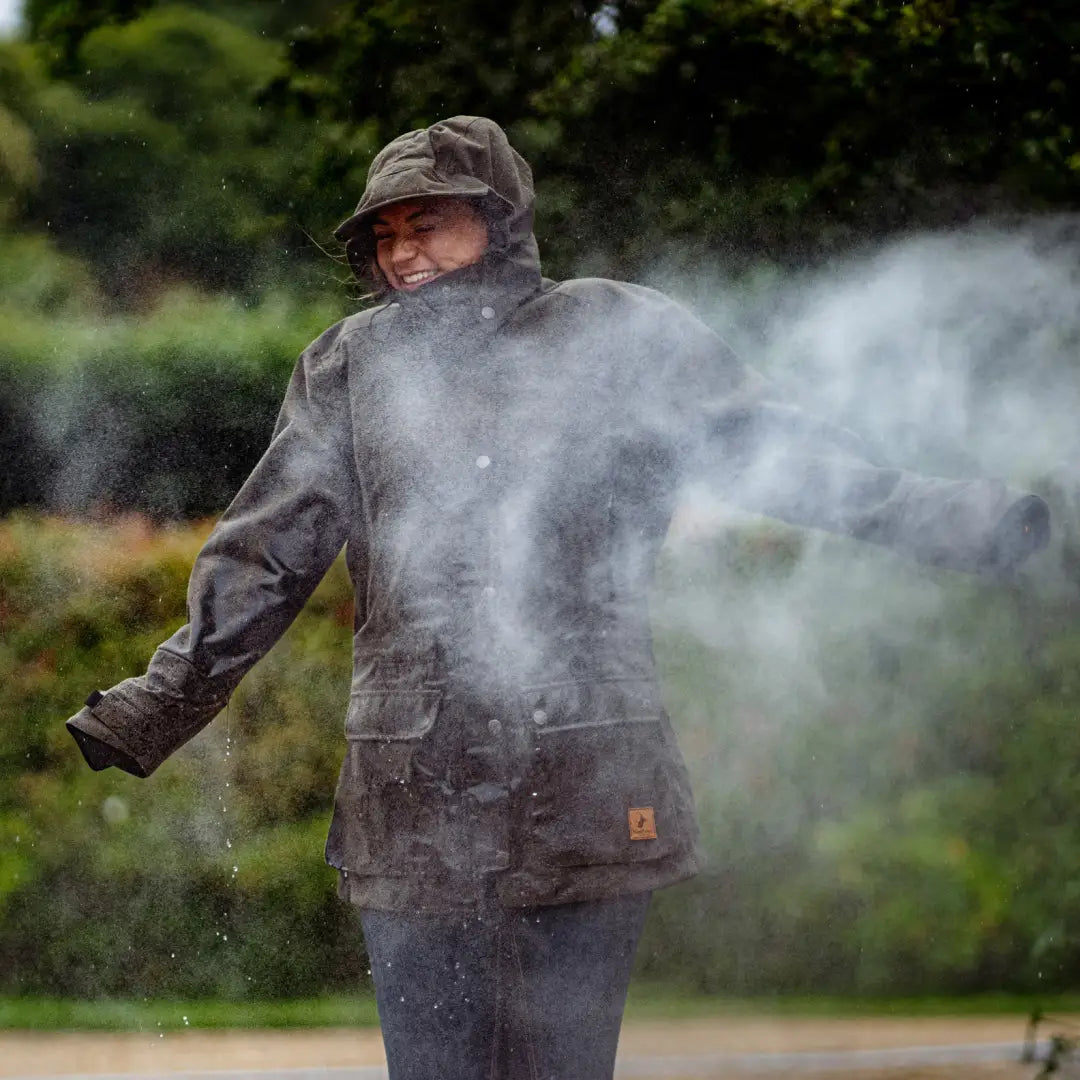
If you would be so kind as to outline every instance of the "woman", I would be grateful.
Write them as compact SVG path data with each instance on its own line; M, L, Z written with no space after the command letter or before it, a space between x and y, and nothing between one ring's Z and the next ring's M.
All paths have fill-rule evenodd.
M687 311L653 290L598 279L555 283L542 278L532 228L533 192L529 168L489 119L456 117L395 139L373 162L358 210L338 230L352 265L383 302L330 329L304 353L294 372L271 445L205 545L192 572L188 624L158 649L145 675L93 696L68 725L94 768L116 765L144 777L218 713L243 674L283 632L343 546L356 592L353 687L346 718L347 745L326 852L346 897L361 908L392 1077L610 1077L632 957L651 891L691 876L698 865L696 826L687 776L656 686L647 612L647 589L680 484L701 477L747 508L892 546L926 562L967 570L1008 570L1046 541L1047 507L996 482L927 479L869 463L858 439L773 401L769 386Z

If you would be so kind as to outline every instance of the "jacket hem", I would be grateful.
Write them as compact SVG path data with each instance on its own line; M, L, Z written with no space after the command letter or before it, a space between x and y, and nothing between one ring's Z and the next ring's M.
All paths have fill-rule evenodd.
M338 896L359 908L383 911L449 915L485 907L534 907L604 900L658 890L684 881L699 873L701 861L697 850L674 855L654 863L614 864L553 869L539 867L531 871L519 869L465 878L454 888L435 888L430 877L367 875L339 868Z

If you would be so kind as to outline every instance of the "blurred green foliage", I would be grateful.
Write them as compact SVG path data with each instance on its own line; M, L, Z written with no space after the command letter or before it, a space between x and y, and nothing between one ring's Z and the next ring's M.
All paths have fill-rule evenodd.
M352 607L343 615L348 586L340 566L328 577L297 624L235 696L226 714L148 785L113 771L94 775L71 753L70 739L55 719L71 711L71 687L110 683L143 669L148 649L184 620L186 578L207 526L157 530L139 517L100 527L15 517L0 528L0 713L7 719L0 766L0 982L4 992L70 994L89 997L163 995L285 997L359 985L364 970L358 923L334 893L335 874L324 865L321 850L337 768L340 703L348 688Z
M691 765L711 864L694 883L657 895L642 954L643 972L709 992L954 993L1075 986L1080 940L1070 919L1080 859L1072 812L1078 792L1075 718L1078 707L1076 589L1042 581L1046 565L1013 588L922 570L871 547L745 525L722 536L670 548L653 601L669 704Z
M150 9L139 20L101 25L80 40L78 76L70 81L47 78L43 64L23 61L22 120L34 138L40 166L38 183L28 204L24 220L59 237L65 248L88 260L112 297L128 308L154 299L164 288L184 281L254 296L278 284L275 278L302 237L295 223L295 163L311 153L314 129L301 121L283 123L253 99L279 68L281 48L217 16L180 7Z
M1034 12L1021 0L921 0L897 5L871 0L596 0L569 5L475 0L449 5L426 0L332 3L179 4L142 0L30 0L28 41L0 43L0 205L8 206L9 228L45 230L89 262L114 304L145 307L177 279L254 296L283 282L300 291L326 287L325 257L319 250L359 196L367 166L380 144L402 131L460 111L487 114L502 122L538 171L539 235L551 270L559 277L582 267L633 278L663 253L716 260L729 269L777 260L804 263L897 230L957 224L989 213L1075 206L1080 187L1080 146L1075 121L1080 14L1069 0L1050 0Z
M908 566L888 553L745 521L711 537L673 537L666 549L653 602L666 696L693 774L711 864L698 880L657 895L638 966L645 978L708 993L907 993L1061 989L1073 986L1080 957L1080 929L1072 923L1080 850L1069 814L1077 799L1080 638L1073 620L1031 622L1027 601L1038 580L1010 589ZM140 672L154 645L184 620L185 578L208 525L158 527L137 516L97 525L15 516L0 527L0 713L7 719L0 764L0 992L98 997L156 995L248 999L349 992L365 984L363 951L354 915L339 899L321 852L343 742L339 727L350 679L352 603L344 566L338 562L290 631L242 683L227 711L147 781L87 770L59 721L88 689ZM714 617L734 608L740 620Z
M268 427L285 359L355 301L331 229L355 206L373 153L398 132L455 112L481 112L500 120L537 170L539 236L549 274L602 273L635 279L665 264L712 281L765 276L780 263L806 265L899 231L1047 208L1070 209L1080 194L1080 149L1073 123L1080 17L1067 0L1054 0L1033 13L1018 0L885 2L878 0L590 0L570 5L412 0L334 4L30 0L25 40L0 41L0 445L14 464L0 482L0 511L26 505L79 510L96 503L177 516L219 509L250 465ZM73 453L73 401L90 416L90 439ZM191 292L227 296L224 307L193 308ZM116 343L126 317L155 327ZM274 345L264 331L280 315L284 328ZM148 466L148 476L121 475L133 460ZM148 445L146 431L164 431L164 445Z
M135 507L155 515L174 518L202 514L223 508L267 445L289 374L300 350L345 311L332 295L322 303L299 304L286 293L268 294L259 305L246 306L233 298L173 290L160 302L152 320L132 316L86 317L94 290L80 262L58 254L39 238L22 238L9 249L9 261L0 261L0 286L8 278L7 299L0 299L0 446L6 465L0 477L0 509L38 504L79 512Z
M1075 120L1080 14L1069 0L1031 6L1016 0L588 0L570 5L414 0L162 4L152 0L28 0L28 38L0 44L0 510L45 506L99 516L136 508L160 521L219 511L263 449L295 354L354 304L330 231L356 204L372 154L399 131L463 111L500 120L538 171L538 231L550 275L593 272L633 278L663 260L765 283L778 264L804 265L897 232L1031 210L1076 208L1080 170ZM1080 851L1070 813L1077 802L1077 507L1059 490L1065 528L1052 561L1064 577L1005 589L909 570L885 554L754 525L668 549L655 604L669 702L693 767L712 865L697 881L658 896L640 961L643 974L713 992L883 992L1075 986L1080 963ZM320 858L347 689L351 599L339 564L285 639L246 679L226 714L147 783L86 770L60 724L90 689L142 671L151 649L184 618L184 581L205 526L155 528L140 516L91 525L21 515L0 527L0 991L22 993L268 997L355 989L365 970L358 929Z

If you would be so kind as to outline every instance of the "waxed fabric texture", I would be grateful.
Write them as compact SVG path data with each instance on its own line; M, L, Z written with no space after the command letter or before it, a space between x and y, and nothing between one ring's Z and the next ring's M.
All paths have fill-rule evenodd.
M686 309L654 290L600 279L544 280L531 230L532 192L505 140L491 137L464 156L488 183L518 177L496 194L513 205L507 242L475 264L336 324L311 345L296 365L269 448L207 541L190 577L189 622L157 650L145 675L125 680L68 721L71 728L148 774L222 709L239 680L282 634L344 545L356 598L352 685L344 717L343 759L326 850L347 898L365 908L433 913L469 909L489 895L506 906L552 905L641 894L685 878L699 867L698 833L689 779L657 681L647 606L653 568L681 489L691 479L749 510L879 543L932 565L973 572L1030 553L1039 528L1003 545L1001 530L1045 522L1045 504L998 481L928 478L877 462L854 435L793 408ZM484 147L503 158L479 169Z
M378 295L387 293L386 282L375 263L371 223L382 208L396 202L425 197L460 197L477 203L490 225L492 246L506 257L515 248L530 261L538 261L532 234L534 188L531 171L524 159L511 147L501 127L485 117L455 116L425 128L405 133L386 146L372 162L364 192L354 213L337 228L334 236L345 243L347 260L357 277L372 286Z

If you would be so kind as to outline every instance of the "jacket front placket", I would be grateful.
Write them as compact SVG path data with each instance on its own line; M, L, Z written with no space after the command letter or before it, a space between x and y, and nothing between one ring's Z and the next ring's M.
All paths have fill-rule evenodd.
M514 663L504 640L506 583L501 579L502 507L516 473L503 407L509 378L508 357L501 345L496 308L481 295L441 313L437 345L428 357L439 369L445 427L440 436L448 455L438 474L446 490L434 494L436 502L450 509L446 520L431 522L432 528L448 530L448 544L439 587L452 608L435 645L445 664L446 690L440 724L442 745L451 744L441 815L442 848L438 857L454 869L482 872L502 870L510 867L511 796L522 770L519 763L521 738L516 718L516 695L509 689L507 676ZM441 433L431 433L436 446Z

